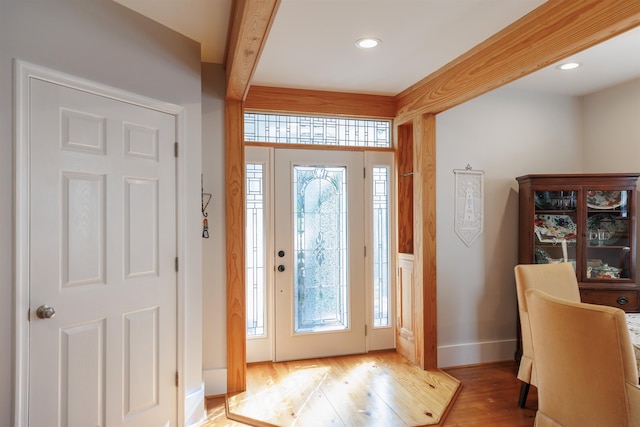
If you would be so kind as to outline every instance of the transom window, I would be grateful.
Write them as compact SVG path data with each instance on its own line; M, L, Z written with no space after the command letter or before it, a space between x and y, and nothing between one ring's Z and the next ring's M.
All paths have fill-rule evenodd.
M334 117L269 114L245 112L244 119L244 137L247 142L344 146L359 147L379 147L386 148L391 147L391 121L385 120Z

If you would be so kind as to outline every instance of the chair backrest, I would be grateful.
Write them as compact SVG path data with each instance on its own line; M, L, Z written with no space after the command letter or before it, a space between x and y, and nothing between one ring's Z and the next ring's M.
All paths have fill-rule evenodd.
M531 336L525 292L529 289L539 289L551 295L571 301L580 302L580 294L577 279L572 264L568 263L560 263L556 264L521 264L514 268L520 321L523 352L518 373L518 379L530 384L537 385L533 350L531 343Z
M518 265L514 268L519 309L527 313L527 307L525 295L526 290L531 289L538 289L550 295L560 298L577 302L580 302L579 288L575 271L571 263L559 263L555 264L524 264Z
M553 426L575 427L603 426L640 426L640 390L635 359L623 311L618 308L573 302L554 297L536 289L526 290L526 296L536 363L538 386L538 412L536 416L536 427Z

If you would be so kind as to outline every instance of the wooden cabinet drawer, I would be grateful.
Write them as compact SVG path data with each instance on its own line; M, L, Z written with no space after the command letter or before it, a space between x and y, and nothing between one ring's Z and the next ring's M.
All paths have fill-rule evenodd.
M582 302L587 303L611 306L623 309L628 312L633 312L638 311L638 293L635 291L596 290L586 290L582 289L580 292Z

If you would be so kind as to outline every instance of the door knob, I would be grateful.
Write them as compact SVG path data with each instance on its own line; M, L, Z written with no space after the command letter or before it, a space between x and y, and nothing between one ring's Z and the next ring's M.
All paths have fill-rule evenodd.
M618 304L623 305L627 304L629 300L628 299L626 296L619 296L616 301L617 301Z
M43 319L47 319L51 318L55 316L55 310L54 308L50 306L45 304L46 305L42 305L37 309L36 314L38 318Z
M277 257L281 257L281 258L285 256L285 252L283 250L279 250L277 255L279 256Z
M278 271L281 272L285 271L285 269L284 265L279 265L277 268Z

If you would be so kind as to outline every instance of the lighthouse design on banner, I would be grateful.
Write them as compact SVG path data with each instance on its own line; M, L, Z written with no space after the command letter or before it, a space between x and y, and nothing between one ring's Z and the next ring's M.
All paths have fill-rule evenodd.
M473 171L469 165L463 170L454 170L455 178L455 221L454 228L455 232L464 243L469 247L483 231L484 203L484 171Z

